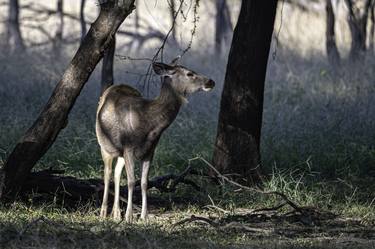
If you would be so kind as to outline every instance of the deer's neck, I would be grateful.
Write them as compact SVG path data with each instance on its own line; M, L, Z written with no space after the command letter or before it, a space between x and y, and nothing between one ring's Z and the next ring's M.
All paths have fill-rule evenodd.
M160 94L153 102L153 110L158 117L161 126L162 125L168 126L173 122L177 115L184 100L183 96L180 96L172 87L170 83L170 79L166 77L163 81L161 89Z

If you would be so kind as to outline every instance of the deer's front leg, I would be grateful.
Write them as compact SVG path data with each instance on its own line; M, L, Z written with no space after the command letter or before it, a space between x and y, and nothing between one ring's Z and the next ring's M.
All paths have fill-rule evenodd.
M126 212L125 216L126 222L131 223L132 223L133 217L133 205L132 200L134 187L135 185L134 166L134 161L132 153L130 152L125 151L124 156L126 173L127 173L128 194L128 200Z
M108 200L109 184L111 176L112 167L113 157L102 149L101 148L101 153L104 164L104 191L102 204L100 213L100 217L105 218L107 214L107 204Z
M141 185L142 197L142 204L141 219L146 220L147 220L148 213L147 208L147 196L148 174L150 165L150 161L144 161L142 167Z
M114 180L115 186L115 190L114 203L112 212L113 216L113 218L117 221L121 220L121 210L119 205L120 185L121 175L125 162L123 158L122 157L118 157L117 162L115 168Z

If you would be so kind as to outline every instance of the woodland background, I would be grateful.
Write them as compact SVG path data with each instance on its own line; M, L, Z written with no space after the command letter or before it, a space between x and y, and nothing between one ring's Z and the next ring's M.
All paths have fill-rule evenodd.
M220 99L232 33L241 5L239 0L226 0L230 21L225 19L221 45L215 34L217 19L216 1L186 1L182 8L183 12L177 16L175 28L164 49L164 60L169 61L182 53L181 64L210 76L217 84L213 92L198 94L192 97L160 141L150 175L155 176L181 172L190 163L198 175L189 177L205 190L197 191L189 185L181 185L172 194L155 190L151 193L155 199L153 220L148 225L140 223L130 225L99 220L96 200L72 207L52 195L46 200L44 195L36 194L28 200L0 206L0 245L11 248L92 247L172 248L178 246L189 248L374 248L375 238L374 224L375 132L375 90L373 18L374 2L367 15L365 49L359 49L358 55L353 55L353 38L350 28L350 2L354 2L353 13L362 17L367 1L279 1L266 81L261 148L262 166L268 177L264 184L266 190L282 192L301 207L314 207L313 214L306 219L292 212L285 207L268 211L255 209L275 207L282 203L276 196L265 196L226 184L218 186L211 183L203 174L209 170L206 164L196 157L210 160L215 139ZM0 165L2 165L17 141L32 123L48 99L56 83L80 44L82 32L79 1L64 0L62 16L57 11L57 1L39 2L19 0L19 16L23 45L7 45L7 25L8 2L1 2L0 49ZM173 23L168 1L153 1L137 0L137 8L123 23L117 35L114 68L115 83L128 83L150 98L157 94L160 87L159 77L144 78L149 63ZM85 179L103 177L103 167L95 135L95 113L100 93L101 69L99 64L84 88L69 116L69 124L60 134L56 142L37 165L36 170L62 170L68 175ZM335 17L335 42L340 58L327 52L328 22L326 7L331 2ZM97 2L86 1L84 16L87 30L98 14ZM173 225L192 215L209 218L218 224L202 221ZM224 227L232 222L236 225Z

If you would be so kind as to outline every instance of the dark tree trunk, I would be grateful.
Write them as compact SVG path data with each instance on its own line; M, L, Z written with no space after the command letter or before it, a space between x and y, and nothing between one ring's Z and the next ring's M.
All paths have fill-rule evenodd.
M348 22L351 34L352 39L350 52L349 56L351 60L355 61L359 59L366 50L367 30L367 26L369 10L372 2L372 0L367 0L364 7L362 11L354 6L353 0L345 0L347 5L349 14L348 15Z
M59 20L53 44L54 53L58 56L61 52L63 36L64 24L64 19L63 4L64 4L63 0L57 0L57 7L56 14Z
M83 40L87 32L84 11L86 0L81 0L80 11L80 17L81 33L81 40Z
M337 67L340 63L340 55L336 44L335 33L335 17L331 0L326 0L326 49L329 62L332 66Z
M102 63L102 68L101 87L101 94L109 87L114 83L113 67L116 44L116 40L115 35L112 40L110 42L108 49L105 51Z
M215 31L215 53L220 55L228 41L229 43L230 35L232 30L232 26L230 14L229 9L227 5L226 0L217 0L216 3L216 10Z
M19 18L19 5L18 0L9 0L8 22L7 29L7 40L10 50L19 51L21 52L25 50L25 46L23 40L20 29Z
M54 142L61 129L67 125L68 119L68 115L84 85L107 49L117 30L126 17L130 14L134 7L134 0L114 1L116 0L102 0L100 12L98 17L91 27L88 33L82 42L76 54L57 85L54 90L44 109L34 123L20 140L6 161L4 166L5 178L5 192L2 194L9 194L13 196L18 192L36 162L41 158Z
M213 158L213 163L220 172L227 174L233 174L236 178L245 180L247 184L259 182L261 169L260 164L260 145L263 105L264 85L268 59L277 5L277 0L243 0L239 17L234 33L228 60L227 68L221 102L221 106L215 148Z

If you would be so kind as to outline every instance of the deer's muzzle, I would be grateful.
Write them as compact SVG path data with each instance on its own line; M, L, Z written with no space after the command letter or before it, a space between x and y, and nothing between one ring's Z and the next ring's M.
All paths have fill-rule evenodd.
M201 88L205 91L209 91L213 89L215 85L215 82L214 81L210 79L209 81L205 83L203 88Z

